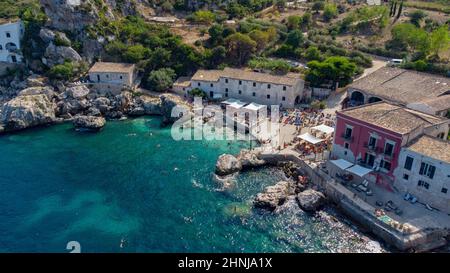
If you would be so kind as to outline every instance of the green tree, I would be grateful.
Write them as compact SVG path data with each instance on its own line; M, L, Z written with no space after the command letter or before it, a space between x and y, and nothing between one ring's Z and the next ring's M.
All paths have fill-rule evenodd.
M299 28L301 23L302 23L302 17L297 15L292 15L287 18L287 25L289 29L295 29Z
M402 0L400 4L399 9L397 15L397 17L395 18L399 19L401 15L403 7L404 2L402 1L404 0Z
M65 80L69 80L75 75L75 71L74 66L72 62L66 62L63 64L61 64L53 66L48 72L49 77L53 79Z
M256 42L256 50L258 51L262 51L267 45L269 41L269 34L266 32L256 29L255 29L248 34L251 39Z
M147 81L147 85L153 90L158 92L162 92L168 90L173 84L174 78L175 80L176 75L173 69L169 68L160 68L162 69L155 70L151 72L149 76Z
M312 61L315 60L320 61L322 59L320 50L316 47L315 46L311 46L306 49L304 56L308 61Z
M208 10L201 10L194 12L188 19L196 23L205 24L210 24L214 22L216 18L216 15L212 12Z
M421 52L426 55L429 50L430 46L430 42L428 33L424 30L417 27L409 23L402 23L394 26L391 32L392 34L392 38L395 44L403 44L407 46L410 50Z
M205 98L207 96L205 91L202 91L204 90L197 88L195 88L188 91L188 94L192 97L198 97Z
M220 24L213 24L208 30L208 32L210 36L209 40L210 40L212 45L221 44L223 41L223 33L224 29L222 25Z
M432 32L430 36L430 53L436 56L439 56L439 54L445 51L449 48L450 48L450 38L448 28L449 27L445 24L444 24Z
M308 70L305 79L310 82L312 86L319 86L324 83L331 83L334 87L337 82L341 88L349 83L350 83L357 70L356 65L347 58L338 56L328 57L324 62L314 61L308 62Z
M320 1L322 0L314 2L312 6L312 10L316 12L314 13L319 13L319 11L324 9L325 4L324 1Z
M242 65L246 63L255 51L257 46L255 41L254 41L247 35L240 33L236 33L226 37L225 41L227 52L227 57L230 62L238 65Z
M286 41L286 44L291 46L294 48L296 48L300 46L304 43L304 38L303 33L299 30L293 30L288 33Z
M302 17L301 24L304 27L309 27L312 23L312 14L309 12L305 12Z
M148 48L146 48L140 44L130 46L126 48L126 50L123 54L124 59L128 62L135 63L144 59L144 58L148 58L150 51Z
M211 68L215 68L222 63L223 63L226 57L226 51L225 47L221 46L216 46L218 47L215 47L211 50L209 55L208 58L209 67Z
M329 21L334 18L337 17L338 13L337 6L333 3L328 3L324 6L324 10L323 14L324 20L328 22Z
M411 23L417 27L420 27L421 22L427 15L424 11L420 10L415 10L409 14L410 20Z
M276 6L278 10L282 11L284 10L286 6L286 2L288 1L285 0L276 0L275 2L275 6Z

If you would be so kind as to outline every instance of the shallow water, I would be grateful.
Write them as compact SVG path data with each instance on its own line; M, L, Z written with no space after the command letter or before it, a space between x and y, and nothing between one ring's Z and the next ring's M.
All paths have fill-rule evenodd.
M147 117L132 120L109 122L103 130L96 134L74 132L70 123L0 137L0 246L0 252L68 252L65 245L70 241L79 241L82 252L331 252L346 252L373 251L371 242L346 224L333 220L334 211L327 210L314 217L299 210L293 199L277 215L251 210L251 202L255 194L284 177L278 169L268 168L247 172L239 176L235 188L229 192L220 192L211 177L217 157L223 153L237 153L240 149L248 146L247 142L207 141L174 141L170 136L170 128L160 129L160 118ZM126 242L120 247L120 241Z

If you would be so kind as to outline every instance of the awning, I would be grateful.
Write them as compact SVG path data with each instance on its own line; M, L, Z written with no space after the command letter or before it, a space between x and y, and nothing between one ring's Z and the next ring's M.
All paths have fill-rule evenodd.
M265 105L261 105L256 103L251 102L253 103L251 103L244 107L244 109L248 110L257 111L258 111L266 107Z
M327 134L330 134L334 132L334 128L326 125L324 124L319 125L314 127L312 127L312 129L317 130L318 130Z
M343 159L338 159L336 160L331 160L331 162L339 168L343 170L344 170L354 165L354 164Z
M345 170L349 172L350 172L360 177L363 177L373 171L374 170L370 169L357 165L355 165L347 169Z
M236 102L239 101L239 100L231 98L226 100L220 103L224 104L231 104Z
M318 138L317 138L314 136L308 133L306 133L298 136L299 138L304 140L310 143L315 144L319 143L325 140Z
M246 103L242 102L238 100L238 101L228 104L227 108L228 107L231 107L235 109L240 109L245 106Z

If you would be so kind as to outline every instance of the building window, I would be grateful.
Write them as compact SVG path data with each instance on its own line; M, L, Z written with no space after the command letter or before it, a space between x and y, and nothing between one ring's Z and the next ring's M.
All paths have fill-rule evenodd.
M283 101L285 101L285 97L283 95L282 100Z
M118 77L121 79L123 79L123 76Z
M429 185L430 187L429 183L425 182L426 181L419 180L418 182L418 186L421 187L426 188L424 189L429 189Z
M255 97L256 95L255 91L254 93L253 91L252 96Z
M239 85L242 85L242 81L240 79L239 81Z
M225 97L228 97L228 92L225 92Z
M410 170L412 169L412 165L414 160L412 157L408 156L407 155L405 162L404 167L406 170Z
M12 55L11 58L12 62L15 63L17 62L17 59L15 55Z
M394 148L394 145L392 143L386 142L384 152L385 155L392 156Z
M350 138L352 135L352 127L348 126L347 126L345 130L344 137L346 138Z
M447 194L448 190L447 188L442 188L441 191L442 193Z
M271 87L270 83L269 85L268 83L267 88L270 89Z
M270 95L268 93L267 98L268 99L270 99Z
M240 90L239 89L238 94L242 94L242 91Z
M199 81L198 85L200 88L201 85Z
M283 86L283 91L286 91L286 86Z
M383 160L381 160L380 164L382 168L388 171L390 171L391 167L391 163L387 161Z
M210 86L211 87L215 86L211 83Z
M106 78L109 78L109 74L106 74Z
M10 32L6 32L6 36L7 38L11 38L11 33Z
M225 79L225 83L228 83L228 79Z
M256 82L253 82L253 87L256 87Z
M436 167L432 165L422 162L421 165L419 172L420 175L423 175L429 177L431 179L433 179L435 173Z
M2 50L3 49L1 44L0 46L0 50Z
M225 92L227 93L228 92L228 88L225 88Z
M349 149L349 143L345 142L344 144L344 148L347 149Z
M407 174L403 174L403 178L404 180L408 180L409 179L409 175Z
M376 143L377 139L375 137L371 136L369 138L368 146L370 149L374 149L376 147Z

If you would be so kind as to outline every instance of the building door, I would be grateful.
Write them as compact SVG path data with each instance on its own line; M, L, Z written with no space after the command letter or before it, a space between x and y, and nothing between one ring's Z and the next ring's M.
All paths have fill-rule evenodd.
M100 82L100 75L97 74L97 81Z
M368 166L373 167L374 165L375 160L375 156L371 154L366 153L365 158L365 162Z

